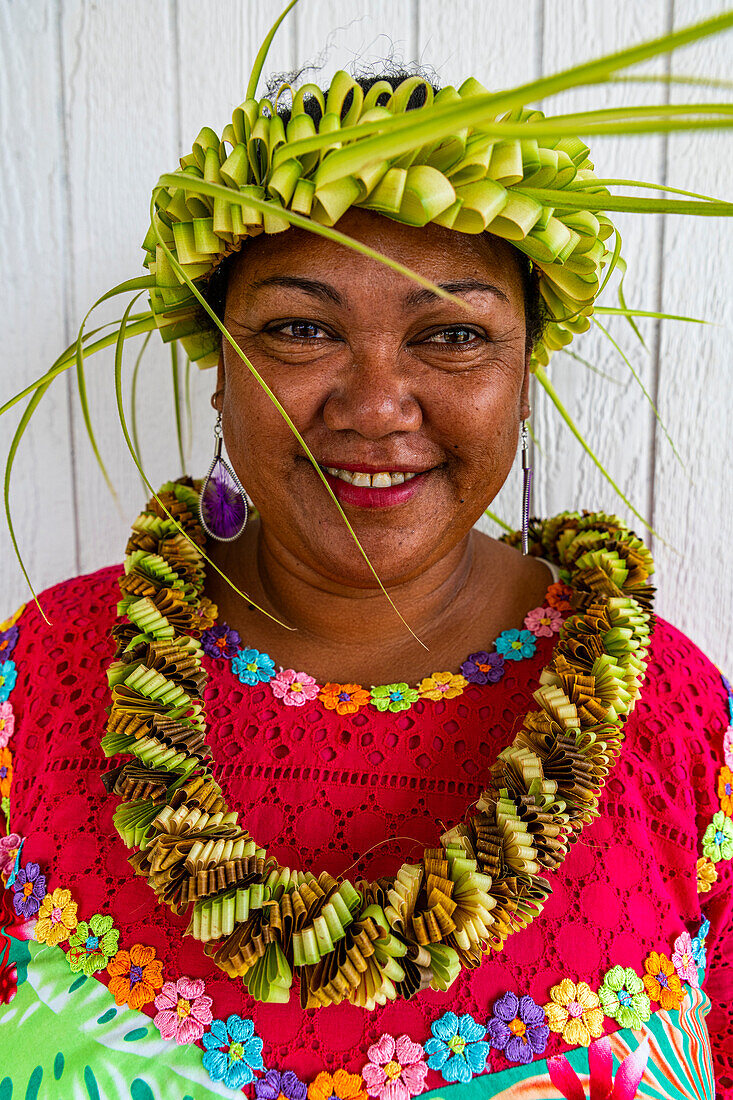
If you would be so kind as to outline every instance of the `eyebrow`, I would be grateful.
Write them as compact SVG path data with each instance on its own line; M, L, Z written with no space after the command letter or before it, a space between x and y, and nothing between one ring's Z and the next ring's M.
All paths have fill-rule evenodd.
M332 302L339 306L345 305L344 299L337 289L328 283L303 277L280 275L271 275L255 281L250 287L253 292L268 286L276 286L300 290L320 300ZM489 293L508 303L509 299L506 293L495 285L472 278L435 284L441 289L453 294L476 292ZM406 294L403 299L403 305L408 309L413 310L440 300L439 295L426 287L417 287Z
M453 294L467 293L476 291L489 293L508 303L509 299L506 293L497 286L472 278L465 279L435 284L441 289ZM403 301L407 308L415 308L439 300L439 296L428 288L419 287L407 293Z
M340 293L330 284L308 278L282 275L271 275L255 281L251 286L250 290L255 291L268 286L276 286L301 290L319 299L333 302L338 305L344 305L344 301Z

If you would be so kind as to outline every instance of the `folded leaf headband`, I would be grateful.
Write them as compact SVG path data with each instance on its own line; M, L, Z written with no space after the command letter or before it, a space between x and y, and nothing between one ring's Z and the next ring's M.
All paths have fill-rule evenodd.
M582 136L650 133L731 126L733 104L717 103L624 107L548 117L524 105L574 87L620 79L620 70L733 27L733 11L513 89L490 93L474 77L436 92L422 76L411 76L396 87L380 79L367 92L345 71L337 71L326 93L314 84L281 86L274 100L256 97L261 73L277 28L298 0L291 0L266 37L255 60L245 98L220 136L205 126L176 171L161 176L152 193L150 226L144 240L146 276L126 280L103 295L84 318L76 341L59 356L50 369L0 407L0 415L28 397L9 451L3 491L9 532L22 569L33 592L16 543L9 503L10 475L22 435L41 399L58 376L74 364L84 421L95 455L110 486L93 431L86 395L85 358L113 344L119 417L131 456L151 491L125 418L122 390L122 354L125 340L157 330L171 346L179 444L182 448L177 347L180 342L190 360L205 368L217 363L222 337L228 341L276 405L318 471L318 467L291 420L201 293L220 262L252 236L300 227L369 255L465 309L465 302L333 227L351 206L373 210L408 225L423 226L431 222L465 233L490 232L509 241L534 264L549 320L532 353L531 368L575 436L630 509L648 527L645 520L610 477L562 405L544 370L553 352L564 347L600 313L623 314L637 333L635 316L668 317L627 308L620 283L618 309L595 303L615 269L624 274L620 235L608 216L614 211L732 216L733 204L645 181L597 179ZM86 320L98 303L129 292L135 294L120 321L86 332ZM674 198L643 197L617 192L621 187L674 193ZM292 101L287 123L276 111L282 92L289 91ZM151 308L133 313L133 305L147 291ZM423 87L423 105L407 109L416 88ZM314 98L321 112L317 120L305 107ZM686 76L682 83L706 83ZM650 75L648 81L675 79Z

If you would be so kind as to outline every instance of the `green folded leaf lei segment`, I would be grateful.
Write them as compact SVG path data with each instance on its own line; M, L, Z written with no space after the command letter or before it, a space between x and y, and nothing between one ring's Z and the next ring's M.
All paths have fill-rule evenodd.
M106 755L123 757L105 777L105 785L122 799L113 821L126 846L136 849L129 862L174 913L192 912L188 930L229 977L240 978L258 1001L287 1001L296 978L303 1008L349 1001L367 1009L399 997L408 999L424 988L447 989L464 967L471 968L539 914L552 887L544 874L561 864L583 827L597 817L600 793L621 749L624 723L641 691L652 624L652 559L644 544L613 515L567 513L530 525L530 550L555 562L572 591L572 608L534 698L538 709L522 716L514 742L500 753L487 778L486 787L463 823L443 833L417 864L405 864L393 879L349 881L311 870L283 867L251 836L221 792L206 735L200 609L204 588L204 539L197 516L199 486L186 478L164 484L135 522L127 546L115 636L118 651L107 675L112 697L102 746Z

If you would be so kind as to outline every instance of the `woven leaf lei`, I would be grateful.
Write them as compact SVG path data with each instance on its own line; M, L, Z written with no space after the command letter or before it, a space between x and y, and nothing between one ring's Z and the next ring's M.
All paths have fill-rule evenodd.
M127 548L115 636L118 653L107 674L112 696L102 747L107 755L123 757L105 777L106 787L122 799L113 817L136 873L145 877L159 900L177 914L192 910L189 931L225 973L240 978L259 1001L287 1001L296 977L303 1008L347 1001L369 1009L398 997L409 999L422 988L448 989L463 967L472 968L538 915L552 888L545 874L562 863L582 828L597 816L600 792L621 748L624 723L640 694L652 624L652 558L642 542L613 515L567 513L530 525L531 550L557 563L572 592L572 608L534 698L538 708L526 714L512 744L500 753L467 822L445 832L417 864L404 864L395 878L356 882L281 866L248 833L216 782L211 750L207 743L199 609L204 594L203 537L197 518L198 488L188 479L166 483L134 523ZM189 542L166 514L166 509L189 535Z
M248 236L286 231L297 218L332 228L351 206L374 211L407 225L423 226L431 222L460 232L493 234L509 240L538 266L540 291L552 319L533 351L532 368L547 364L552 353L588 329L603 269L613 257L604 242L616 231L609 217L597 209L599 199L610 196L606 188L596 183L588 147L577 137L549 138L531 127L546 118L540 110L517 108L487 120L485 107L474 125L471 111L490 93L475 77L437 92L419 76L408 77L395 89L384 79L365 92L343 69L335 74L325 95L315 84L306 84L294 93L290 120L285 124L268 98L244 100L221 135L204 126L177 171L162 176L154 191L151 225L143 243L145 263L155 281L149 301L163 341L180 340L190 359L205 367L217 365L221 336L175 269L178 262L191 281L203 284L222 259L239 249ZM422 108L407 113L408 102L421 84L426 96ZM310 97L318 101L322 115L317 124L305 108ZM581 208L584 195L594 210Z

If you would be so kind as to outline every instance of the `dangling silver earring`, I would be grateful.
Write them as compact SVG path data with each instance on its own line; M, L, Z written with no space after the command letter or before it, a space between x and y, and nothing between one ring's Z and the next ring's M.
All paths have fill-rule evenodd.
M521 537L522 553L527 556L529 547L528 542L528 533L531 493L532 476L533 471L529 461L529 436L526 419L521 421L522 465L523 478L522 503L522 522Z
M199 503L199 514L202 527L206 534L219 541L232 541L239 537L245 528L248 520L248 505L245 492L236 474L222 455L223 442L221 425L222 415L219 411L215 427L215 447L214 456L202 488Z

